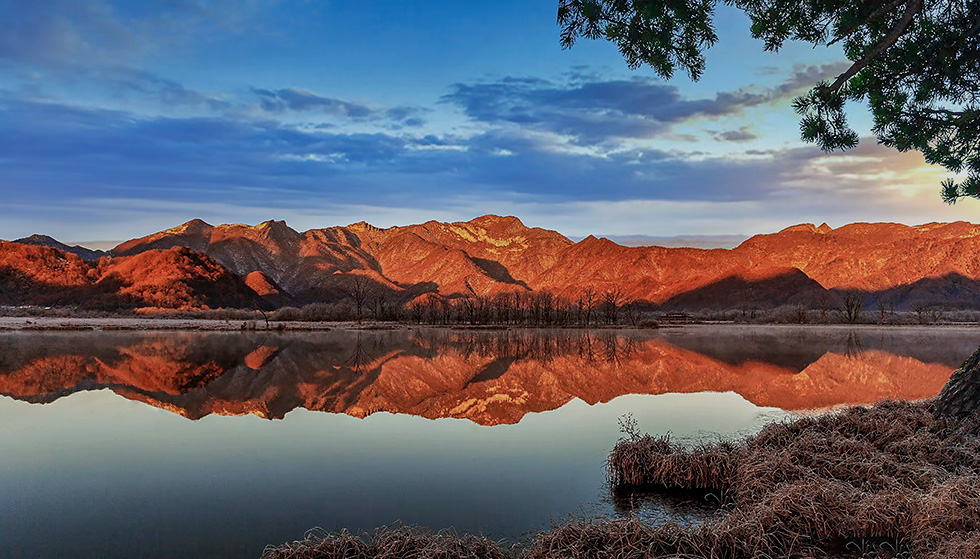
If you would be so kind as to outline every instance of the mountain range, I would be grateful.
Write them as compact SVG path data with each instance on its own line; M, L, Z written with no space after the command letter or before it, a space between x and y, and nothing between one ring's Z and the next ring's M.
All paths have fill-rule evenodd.
M364 222L299 232L278 220L254 225L213 225L197 220L123 243L106 252L68 246L42 234L0 244L0 305L70 305L97 308L165 307L169 308L274 307L343 299L351 278L361 278L391 301L406 302L418 297L488 296L504 292L546 292L575 299L588 290L599 294L614 290L626 298L664 309L710 309L765 308L786 305L823 306L848 292L901 309L920 304L943 303L947 308L980 306L980 226L963 222L909 226L891 223L856 223L836 228L806 224L748 238L733 249L668 248L653 246L624 246L607 239L590 236L575 242L555 231L525 226L518 218L487 215L465 222L433 222L380 229Z

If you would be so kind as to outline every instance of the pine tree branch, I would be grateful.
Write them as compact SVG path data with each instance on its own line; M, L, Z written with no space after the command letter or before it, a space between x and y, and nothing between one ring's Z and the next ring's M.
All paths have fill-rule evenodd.
M864 20L852 26L837 36L826 45L831 46L848 37L858 30L864 25L881 17L896 8L906 3L907 0L895 0L892 2L882 6L864 18Z
M961 41L976 34L980 33L980 19L978 19L976 23L968 30L964 34L960 36L959 40Z
M923 8L923 0L911 0L908 4L904 15L883 40L875 46L837 78L830 86L820 88L821 93L837 93L847 81L871 63L873 59L895 44L900 37L907 31L915 16Z

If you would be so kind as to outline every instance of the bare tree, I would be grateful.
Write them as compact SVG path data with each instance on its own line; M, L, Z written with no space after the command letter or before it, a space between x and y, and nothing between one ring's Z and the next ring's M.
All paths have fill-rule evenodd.
M910 309L915 313L919 324L926 324L926 315L927 307L924 303L920 302L916 302L910 305Z
M828 318L828 313L830 309L830 300L824 292L820 297L819 302L820 316L820 320L822 323L826 323Z
M545 291L539 294L539 302L541 310L541 319L539 324L544 325L551 325L553 321L556 308L556 300L552 293Z
M587 328L591 323L592 314L596 301L596 295L595 290L591 287L587 287L582 293L580 297L580 307L581 307L584 319L584 324Z
M859 321L863 305L863 300L860 295L853 293L846 293L841 298L840 312L847 323L854 324Z
M425 316L426 306L425 304L416 300L412 300L407 306L410 318L418 324L421 324Z
M370 286L370 279L364 275L356 274L348 274L344 289L345 294L353 302L357 322L361 323L363 319L363 312L365 304L369 296Z
M636 300L632 298L628 298L623 301L622 308L626 319L632 327L637 325L639 313L638 304Z
M602 300L602 314L605 322L611 325L616 323L618 319L619 307L622 297L622 291L618 289L610 290L605 293Z
M390 305L386 295L382 292L380 292L375 295L372 307L372 311L376 320L381 321L387 320L392 313Z
M800 303L796 305L794 317L796 323L803 324L807 323L808 319L808 310L804 304Z
M935 324L941 319L944 312L942 308L938 305L933 303L916 302L911 305L911 310L916 313L919 324Z

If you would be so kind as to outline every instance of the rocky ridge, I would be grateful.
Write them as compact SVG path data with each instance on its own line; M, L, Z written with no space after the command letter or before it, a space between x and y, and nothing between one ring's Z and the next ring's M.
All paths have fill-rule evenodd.
M245 283L245 299L261 295L270 307L340 300L348 294L354 277L367 281L372 293L384 295L388 300L405 302L421 295L447 297L515 292L547 291L574 299L589 291L600 294L614 290L625 298L671 309L719 309L749 306L759 308L800 304L812 308L850 291L898 309L938 301L950 306L975 307L980 301L980 226L963 222L909 226L891 223L855 223L834 229L826 225L799 224L776 233L752 236L734 249L667 248L652 246L627 247L592 235L576 243L556 232L524 225L518 218L487 215L465 222L433 222L380 229L363 222L300 232L277 220L254 225L213 225L197 220L121 244L92 264L52 262L50 253L27 266L37 268L34 272L5 264L0 253L0 275L57 276L81 265L89 283L102 281L102 269L125 257L183 248L182 259L198 252ZM124 267L129 275L149 278L129 265ZM3 244L0 252L17 252L12 242ZM62 245L55 249L70 254L77 249Z

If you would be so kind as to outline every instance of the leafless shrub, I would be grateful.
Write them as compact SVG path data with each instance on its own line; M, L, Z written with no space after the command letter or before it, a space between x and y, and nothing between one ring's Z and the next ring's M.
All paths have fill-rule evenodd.
M333 303L314 303L306 305L301 308L291 307L284 307L276 311L270 316L270 320L276 322L291 322L295 321L306 322L347 321L355 319L356 315L352 306L344 302L337 302Z
M937 324L943 317L945 310L942 304L934 303L917 302L912 304L910 308L915 315L919 324Z

